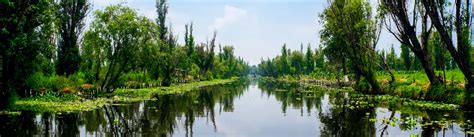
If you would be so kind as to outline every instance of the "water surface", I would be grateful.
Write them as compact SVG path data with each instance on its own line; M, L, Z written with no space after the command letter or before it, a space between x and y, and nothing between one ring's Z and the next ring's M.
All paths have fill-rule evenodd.
M378 104L372 107L355 108L349 105L351 99L348 93L329 93L324 91L308 92L296 86L274 83L266 83L254 81L246 81L231 84L209 87L183 94L156 96L156 100L131 103L118 103L92 111L75 113L60 114L23 112L18 116L0 115L0 136L113 136L117 135L126 136L218 136L241 137L273 137L304 136L408 136L412 135L429 136L467 136L472 130L473 115L467 112L457 111L433 111L399 105Z

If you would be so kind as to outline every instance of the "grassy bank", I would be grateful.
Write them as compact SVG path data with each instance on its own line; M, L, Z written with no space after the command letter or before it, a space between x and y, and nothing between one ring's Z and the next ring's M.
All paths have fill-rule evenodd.
M192 90L198 89L202 87L223 84L230 83L235 81L238 79L235 78L231 79L219 79L208 81L203 81L190 83L180 84L176 84L169 87L161 87L146 89L117 89L114 93L108 94L101 94L98 98L90 99L83 98L72 94L61 96L46 95L27 98L17 100L14 106L7 111L20 111L27 110L25 111L46 112L54 112L58 113L65 112L84 111L88 111L93 110L112 103L117 101L126 102L146 100L152 99L154 95L159 94L172 94L188 92Z
M390 76L385 73L378 73L377 76L379 82L380 82L385 94L401 97L419 100L427 100L458 104L462 103L464 97L465 87L465 83L463 74L458 70L453 71L447 71L445 79L442 72L436 72L443 80L445 84L443 85L438 85L430 88L430 83L427 77L423 72L405 71L397 71L394 73L395 77L395 82L391 85L389 85Z

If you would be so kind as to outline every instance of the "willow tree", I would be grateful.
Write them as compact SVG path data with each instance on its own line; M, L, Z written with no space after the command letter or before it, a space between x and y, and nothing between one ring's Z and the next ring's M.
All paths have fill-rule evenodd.
M375 46L378 40L379 32L375 18L372 13L372 9L369 2L365 0L334 0L329 1L329 5L323 12L320 17L323 24L323 28L321 32L321 38L322 42L326 47L326 51L330 51L332 53L340 53L337 55L344 55L349 62L351 70L355 75L357 85L359 85L362 80L366 81L370 86L370 93L376 94L379 93L380 89L379 85L375 77L375 71L373 61L376 57L375 52ZM362 91L366 89L358 89Z
M416 0L409 5L410 2L406 0L381 0L382 13L388 17L384 19L386 26L390 33L392 33L395 38L410 49L415 55L415 56L420 62L429 80L431 85L440 84L441 80L436 76L432 64L432 58L429 52L430 46L428 43L428 40L432 31L432 25L428 19L428 13L421 8L419 3ZM420 26L416 24L421 22L421 28L417 28ZM410 5L412 9L412 14L409 13L410 9ZM393 22L394 26L391 26Z
M141 43L147 39L143 36L150 36L149 29L146 24L152 24L152 22L144 17L139 17L134 9L120 5L107 6L105 10L99 10L94 13L94 19L89 30L86 34L84 41L88 48L84 48L84 53L88 53L93 54L87 57L92 57L91 61L97 61L94 66L98 67L96 71L96 77L101 88L102 89L111 92L117 86L117 82L123 72L127 72L130 67L127 67L134 59L135 54L139 54ZM105 74L100 74L101 72L105 72Z

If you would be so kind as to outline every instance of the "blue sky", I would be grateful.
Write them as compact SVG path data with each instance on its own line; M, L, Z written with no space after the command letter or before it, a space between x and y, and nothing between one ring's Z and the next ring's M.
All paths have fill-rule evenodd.
M218 33L217 38L217 42L223 45L233 45L235 48L235 54L242 57L251 64L258 64L262 58L270 58L279 54L282 46L285 42L290 49L299 50L302 42L306 46L309 42L314 50L319 44L319 32L321 28L319 21L318 15L327 5L325 0L169 0L169 8L168 23L171 23L174 31L178 36L180 43L183 43L184 25L193 21L194 27L194 32L197 42L204 42L211 37L214 30ZM108 5L122 3L137 10L140 15L144 15L152 19L156 18L155 0L93 0L93 10L102 9ZM378 46L379 49L388 49L393 42L398 54L398 42L389 34L384 32Z

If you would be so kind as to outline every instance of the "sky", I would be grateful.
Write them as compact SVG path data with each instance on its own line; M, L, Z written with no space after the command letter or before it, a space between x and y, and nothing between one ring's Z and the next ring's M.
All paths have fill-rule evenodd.
M306 47L309 43L313 49L319 46L320 41L319 34L322 25L320 24L319 15L327 5L325 0L168 0L169 5L168 24L172 25L173 32L178 36L178 42L184 43L184 38L185 24L193 22L194 28L194 37L198 43L210 40L214 31L217 32L216 42L225 45L232 45L235 49L235 55L242 57L252 65L257 65L263 59L272 58L279 54L284 43L292 50L299 50L302 43ZM139 14L154 20L156 16L155 0L92 0L93 10L103 9L109 5L121 3L135 9ZM384 30L377 48L388 50L393 43L396 53L400 52L398 41ZM92 14L89 14L88 22L92 21Z

